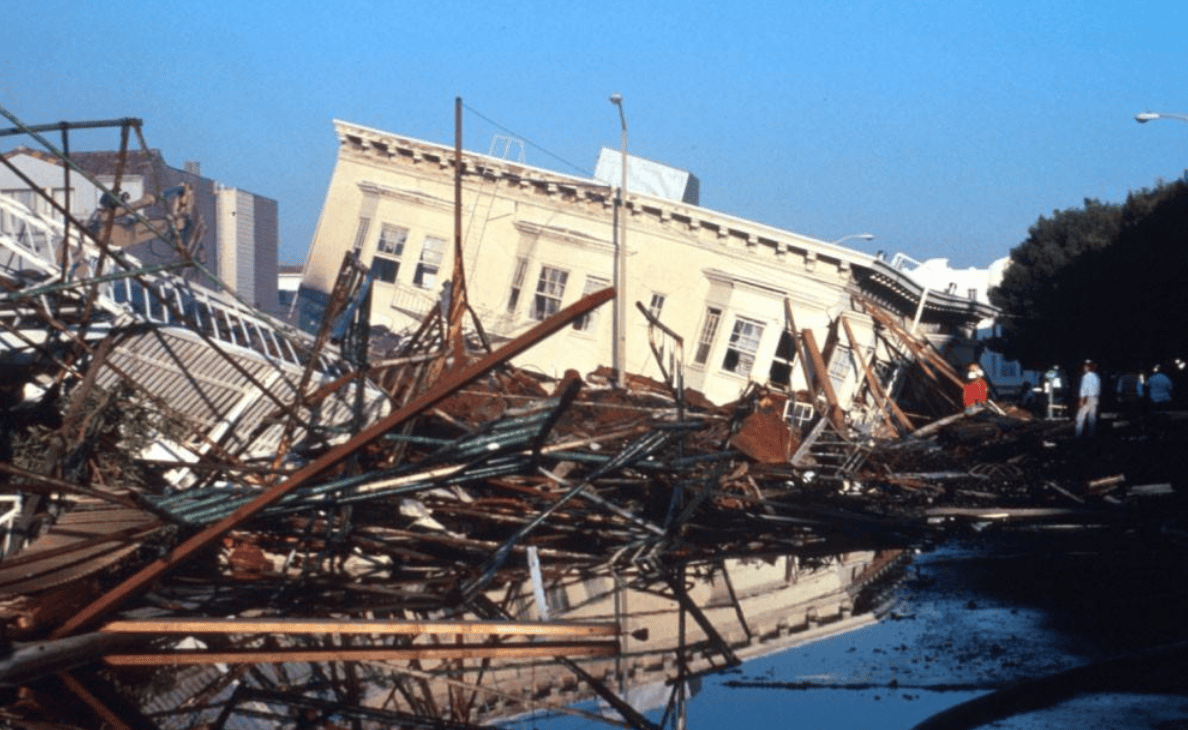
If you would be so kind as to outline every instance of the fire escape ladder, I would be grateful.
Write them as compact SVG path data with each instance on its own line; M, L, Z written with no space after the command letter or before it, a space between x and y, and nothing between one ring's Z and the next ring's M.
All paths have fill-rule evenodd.
M862 466L870 452L870 446L857 442L838 432L829 419L821 417L803 440L792 459L792 465L799 467L814 467L816 478L839 482L843 482Z

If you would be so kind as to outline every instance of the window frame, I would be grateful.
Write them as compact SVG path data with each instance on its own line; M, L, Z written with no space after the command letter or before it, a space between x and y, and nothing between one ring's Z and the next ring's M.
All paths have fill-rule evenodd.
M773 357L768 376L770 382L789 389L791 388L792 375L798 355L795 336L786 326L781 331ZM786 370L786 378L782 380L776 377L777 368Z
M506 311L509 313L514 313L518 305L518 301L522 292L529 260L527 257L517 257L516 268L513 273Z
M391 284L396 283L402 261L403 253L410 232L407 227L385 222L381 226L380 234L376 244L376 249L372 261L372 272L375 279Z
M543 320L560 311L569 274L568 270L544 264L541 269L534 295L531 315L534 320ZM549 276L549 274L556 274L556 276Z
M753 369L762 340L765 325L762 321L743 316L735 316L727 348L722 360L721 368L724 372L743 377L749 377ZM744 347L746 343L754 343L750 348ZM735 364L731 365L732 359Z
M657 320L659 320L665 303L666 303L666 295L658 292L653 291L651 295L650 301L647 309L652 316Z
M697 365L705 365L709 360L723 312L723 308L707 306L703 318L693 362Z
M598 291L600 291L610 286L611 282L608 278L590 275L586 275L582 293L583 298ZM597 323L597 310L593 310L582 315L574 320L572 327L576 331L592 333Z
M447 242L445 238L433 235L425 235L412 283L419 288L430 289L437 285L437 279L444 258Z

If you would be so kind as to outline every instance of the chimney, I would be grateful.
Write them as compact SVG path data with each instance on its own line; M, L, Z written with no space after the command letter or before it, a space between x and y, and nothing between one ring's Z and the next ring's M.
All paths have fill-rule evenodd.
M200 161L189 160L184 163L184 168L185 172L196 176L200 176Z

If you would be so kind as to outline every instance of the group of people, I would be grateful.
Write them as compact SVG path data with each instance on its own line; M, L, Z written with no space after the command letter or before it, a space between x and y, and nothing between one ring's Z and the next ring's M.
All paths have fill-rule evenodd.
M1119 405L1125 409L1148 403L1154 409L1165 409L1171 406L1174 386L1172 379L1157 365L1148 378L1139 373L1127 373L1117 378L1116 391ZM1075 432L1077 437L1093 436L1096 430L1097 418L1102 396L1102 380L1095 362L1087 359L1083 365L1076 401ZM963 405L966 413L972 413L984 406L988 399L989 388L984 372L977 363L971 363L967 369L963 393ZM1048 397L1048 403L1053 402L1062 386L1059 370L1055 367L1045 375L1044 392ZM1023 386L1025 403L1031 395L1030 384L1025 382Z
M1129 416L1141 415L1146 409L1165 410L1171 407L1173 400L1174 380L1157 364L1147 377L1141 372L1127 372L1117 377L1115 383L1115 397L1122 413ZM1102 384L1094 363L1086 361L1085 367L1086 371L1082 378L1077 424L1077 435L1093 435L1098 403L1101 397Z

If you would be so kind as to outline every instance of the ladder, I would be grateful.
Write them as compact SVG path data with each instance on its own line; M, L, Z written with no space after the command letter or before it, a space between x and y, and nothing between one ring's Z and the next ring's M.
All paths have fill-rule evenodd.
M860 468L871 452L870 447L852 440L843 434L839 433L828 418L821 417L803 440L792 458L792 465L800 468L813 467L818 478L841 483Z

